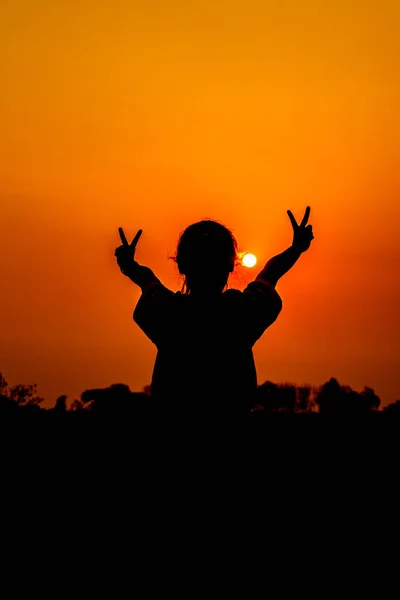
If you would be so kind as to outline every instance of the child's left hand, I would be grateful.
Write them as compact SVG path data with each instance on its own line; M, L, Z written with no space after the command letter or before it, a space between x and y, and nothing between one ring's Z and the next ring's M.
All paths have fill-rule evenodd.
M312 226L307 224L309 218L310 212L310 206L307 207L303 218L299 226L290 209L287 212L289 217L293 228L293 238L292 247L296 249L300 252L304 252L309 248L314 237L312 230Z

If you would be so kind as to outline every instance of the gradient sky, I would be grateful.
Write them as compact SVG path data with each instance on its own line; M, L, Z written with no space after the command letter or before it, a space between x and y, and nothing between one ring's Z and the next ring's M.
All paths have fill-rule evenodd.
M332 376L360 391L365 384L374 388L385 404L400 398L399 285L400 97L400 6L397 0L256 0L186 0L138 2L131 0L3 0L0 9L0 270L1 276L0 369L9 383L36 383L48 406L62 393L71 401L87 389L124 381L137 391L150 382L156 349L132 321L132 312L141 292L118 271L112 251L119 242L117 228L122 224L129 238L143 228L136 259L152 267L166 285L179 290L180 282L175 265L166 258L174 252L179 233L192 222L208 216L232 227L241 249L255 253L260 261L255 269L241 271L230 285L241 289L270 257L291 244L291 226L285 211L289 208L300 218L309 203L315 235L313 246L277 286L285 305L280 317L254 347L259 383L267 380L320 384Z

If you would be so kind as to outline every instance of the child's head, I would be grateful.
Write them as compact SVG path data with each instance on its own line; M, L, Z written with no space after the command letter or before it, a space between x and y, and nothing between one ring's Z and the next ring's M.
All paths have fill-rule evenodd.
M175 259L180 273L185 276L184 288L186 293L197 292L222 292L227 283L229 274L233 271L237 257L237 243L231 231L221 224L215 221L206 219L193 224L186 228L179 238Z

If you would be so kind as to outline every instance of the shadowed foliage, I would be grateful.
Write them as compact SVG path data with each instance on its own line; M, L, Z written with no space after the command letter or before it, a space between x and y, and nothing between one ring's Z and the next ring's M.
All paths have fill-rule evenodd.
M400 415L400 399L381 409L379 397L372 388L366 387L359 393L349 386L341 385L335 377L318 387L307 385L298 386L288 382L279 384L267 381L258 386L256 400L249 413L261 416L281 414L292 415L359 416L375 414L391 416ZM142 392L132 392L127 384L117 383L105 388L85 389L80 398L68 403L66 394L57 398L54 407L45 410L41 405L44 399L38 395L36 384L20 384L10 387L0 372L0 413L4 415L14 415L51 414L61 416L69 414L78 416L81 414L104 417L140 418L141 415L159 410L154 408L151 396L151 385L146 385ZM196 416L196 411L190 411L190 399L188 395L187 404L179 405L181 417ZM213 411L211 406L208 414L212 417ZM229 407L229 398L224 406ZM228 407L224 414L229 415ZM169 410L163 412L167 415Z

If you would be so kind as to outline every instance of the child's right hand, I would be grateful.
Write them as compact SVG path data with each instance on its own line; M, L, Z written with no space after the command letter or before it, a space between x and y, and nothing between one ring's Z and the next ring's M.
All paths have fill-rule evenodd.
M123 244L115 249L115 255L117 259L118 266L120 267L122 273L127 276L131 277L136 267L138 267L138 263L134 259L136 248L137 243L142 233L141 229L139 230L130 244L129 243L121 226L119 229L119 233L122 243Z

